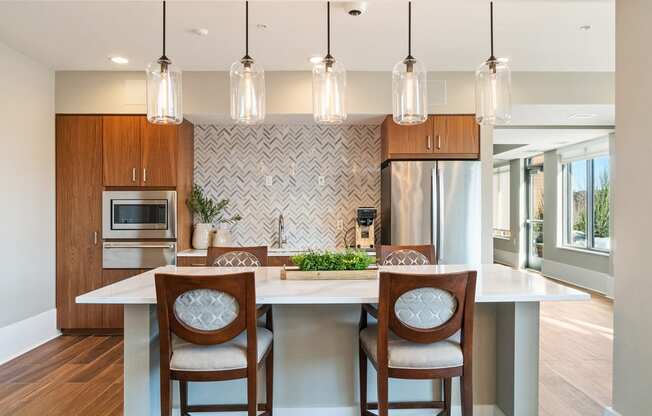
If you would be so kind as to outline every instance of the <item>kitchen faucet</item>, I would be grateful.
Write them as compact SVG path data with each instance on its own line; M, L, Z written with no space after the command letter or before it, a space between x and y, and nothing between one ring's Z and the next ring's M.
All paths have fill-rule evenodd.
M278 247L280 248L284 248L284 244L288 243L287 242L287 239L285 233L285 227L283 214L280 214L278 220Z

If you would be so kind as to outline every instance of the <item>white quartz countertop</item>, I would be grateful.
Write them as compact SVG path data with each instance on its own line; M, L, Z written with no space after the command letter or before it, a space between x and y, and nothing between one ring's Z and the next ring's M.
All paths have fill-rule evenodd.
M92 304L156 304L156 296L154 278L155 273L165 273L195 275L216 275L252 271L256 272L256 295L258 304L345 304L378 303L378 280L320 280L314 281L280 280L281 267L240 268L188 267L164 266L87 293L76 298L77 303ZM383 266L378 270L420 274L453 272L468 270L477 270L478 276L476 291L476 302L527 302L589 300L590 296L586 293L560 284L534 273L494 264L478 265L395 266Z
M268 256L289 257L302 253L309 251L305 249L287 248L268 248ZM207 249L188 249L178 252L177 255L179 257L207 257ZM367 254L374 257L376 253L372 251L368 251Z

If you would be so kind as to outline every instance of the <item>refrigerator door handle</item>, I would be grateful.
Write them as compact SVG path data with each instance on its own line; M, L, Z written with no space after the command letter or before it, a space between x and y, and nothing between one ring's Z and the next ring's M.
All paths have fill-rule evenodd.
M439 239L440 232L439 215L439 175L438 168L436 165L431 172L431 183L433 200L431 206L431 212L432 230L431 241L435 251L435 259L438 264L440 246Z
M439 167L437 167L436 172L436 184L437 188L436 191L437 199L436 197L437 209L437 217L433 220L435 220L437 225L436 230L437 230L436 239L436 256L437 264L439 264L441 257L441 250L439 249L443 247L442 235L444 230L443 229L445 225L443 220L444 216L443 214L444 204L444 195L443 182L441 179L441 173Z

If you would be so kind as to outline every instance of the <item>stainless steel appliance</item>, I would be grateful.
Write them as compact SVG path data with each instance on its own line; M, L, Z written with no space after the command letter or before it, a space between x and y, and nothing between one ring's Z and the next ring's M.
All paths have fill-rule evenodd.
M103 242L103 269L139 269L154 268L166 265L172 265L176 263L176 243L167 241L157 242L142 241L138 242Z
M176 239L176 218L177 198L176 191L103 191L103 239Z
M435 248L438 264L472 264L481 262L481 173L480 162L474 161L390 161L383 166L381 176L381 244L404 245L432 244Z

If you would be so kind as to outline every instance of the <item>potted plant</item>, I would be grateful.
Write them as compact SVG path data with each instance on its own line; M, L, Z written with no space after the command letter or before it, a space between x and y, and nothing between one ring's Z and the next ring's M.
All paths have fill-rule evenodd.
M229 199L223 199L216 202L204 193L203 189L199 185L194 185L190 197L187 202L188 206L193 213L197 222L195 223L193 235L192 244L195 249L207 249L211 243L210 238L213 228L213 224L233 224L243 219L238 215L231 217L226 217L225 210L229 203ZM224 235L220 238L227 239ZM228 234L228 229L224 231Z
M298 270L284 270L282 274L282 279L293 280L346 280L373 279L377 278L377 270L368 268L375 260L364 251L347 249L348 250L338 252L324 251L322 252L312 251L295 256L291 258L292 262L298 267Z

